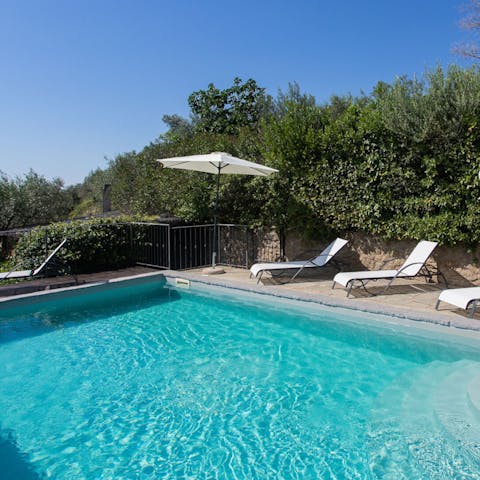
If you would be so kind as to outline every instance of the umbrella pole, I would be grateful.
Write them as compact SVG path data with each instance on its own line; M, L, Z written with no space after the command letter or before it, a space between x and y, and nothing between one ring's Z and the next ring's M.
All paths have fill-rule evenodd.
M218 169L216 185L216 197L215 201L214 220L214 227L213 234L214 236L213 241L212 264L212 268L215 268L216 264L216 260L218 248L218 232L217 234L218 226L218 213L219 195L220 177L220 173L221 169L219 165Z

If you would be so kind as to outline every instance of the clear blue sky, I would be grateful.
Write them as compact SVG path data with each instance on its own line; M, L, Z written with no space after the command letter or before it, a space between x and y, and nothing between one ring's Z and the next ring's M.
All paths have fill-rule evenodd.
M106 166L105 157L113 158L118 153L140 149L166 130L161 120L164 113L188 115L187 97L191 92L205 87L211 82L221 88L229 87L234 77L253 78L271 94L287 87L289 82L297 81L303 90L314 95L320 103L335 94L370 92L379 79L390 83L398 75L421 75L425 68L462 62L450 50L464 35L458 26L463 0L404 0L400 2L346 0L340 1L190 0L0 0L0 169L11 176L26 173L30 167L47 177L60 176L69 184L81 181L92 169Z

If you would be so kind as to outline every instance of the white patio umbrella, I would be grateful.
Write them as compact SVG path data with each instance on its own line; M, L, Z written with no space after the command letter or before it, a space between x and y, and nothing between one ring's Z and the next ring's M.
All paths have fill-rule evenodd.
M222 152L215 152L209 154L170 158L157 160L166 168L181 169L209 173L217 175L214 221L214 237L212 257L212 269L215 269L216 258L217 254L217 233L219 192L220 178L220 174L235 174L246 175L267 176L278 171L278 170L238 158Z

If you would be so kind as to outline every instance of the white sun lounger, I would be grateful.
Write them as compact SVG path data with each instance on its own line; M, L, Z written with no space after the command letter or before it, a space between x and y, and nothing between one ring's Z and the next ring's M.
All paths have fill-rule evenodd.
M474 317L473 316L480 300L480 287L467 287L465 288L451 289L443 290L440 294L435 307L438 311L438 309L440 302L445 302L466 310L471 306L471 310L470 317Z
M267 271L272 273L275 270L278 274L280 271L297 270L290 280L291 281L295 279L305 268L318 268L327 265L333 258L349 241L339 238L338 238L332 242L317 256L307 260L286 262L264 263L258 263L253 265L250 269L250 278L257 278L257 283L259 283L262 277L263 273Z
M412 278L418 276L423 276L428 279L432 278L433 274L444 277L438 270L433 272L427 268L425 264L429 257L437 246L437 242L425 241L420 241L405 261L403 265L397 270L360 271L358 272L342 272L337 274L334 278L332 288L338 283L346 288L348 297L353 287L363 287L366 291L366 284L370 281L380 280L381 279L390 280L382 293L386 293L385 292L396 278Z
M14 270L7 272L0 272L0 280L12 279L19 278L26 278L38 276L47 266L66 242L68 239L64 239L52 252L38 268L29 270Z

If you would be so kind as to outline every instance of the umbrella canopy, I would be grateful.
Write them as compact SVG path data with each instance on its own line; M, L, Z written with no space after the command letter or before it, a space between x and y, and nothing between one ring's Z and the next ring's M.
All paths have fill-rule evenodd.
M209 154L187 156L156 160L167 168L179 169L203 172L217 175L214 223L214 233L212 259L212 269L215 269L215 265L217 250L217 230L218 208L219 190L220 174L233 174L263 176L267 176L278 171L278 170L232 156L223 152L216 152Z
M251 175L266 176L279 171L271 168L252 162L241 159L222 152L215 152L210 154L170 158L156 160L168 168L180 169L196 171L214 174L232 174Z

